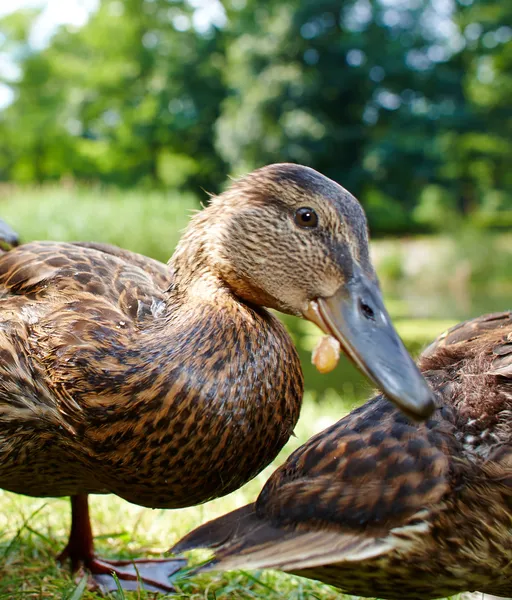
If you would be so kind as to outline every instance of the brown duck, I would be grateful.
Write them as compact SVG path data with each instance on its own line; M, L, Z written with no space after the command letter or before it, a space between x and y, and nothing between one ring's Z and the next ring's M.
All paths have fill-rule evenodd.
M458 325L437 339L420 357L420 368L436 394L436 409L431 418L421 425L414 424L380 395L303 444L270 478L256 502L197 528L174 547L175 553L198 547L215 548L214 558L204 569L247 569L274 568L327 582L351 594L368 597L420 600L442 597L469 590L512 597L512 312L484 316Z
M82 563L102 580L114 570L129 588L137 576L126 562L109 562L94 555L86 494L111 493L146 507L176 508L194 505L231 492L256 475L275 457L291 435L299 414L303 389L302 375L296 351L283 326L263 306L314 320L327 332L336 336L363 371L406 411L425 417L433 408L432 394L394 331L385 310L368 253L366 220L359 204L345 189L309 168L285 164L266 167L244 177L193 218L168 266L136 254L106 245L86 243L28 243L0 256L0 487L23 495L72 497L71 537L60 559L70 558L74 567ZM148 589L171 590L168 576L178 565L172 561L138 561L137 570Z

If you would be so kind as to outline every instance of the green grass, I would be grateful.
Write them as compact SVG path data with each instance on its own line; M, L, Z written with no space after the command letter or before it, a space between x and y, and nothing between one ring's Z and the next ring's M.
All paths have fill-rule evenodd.
M108 242L167 262L192 212L200 207L198 199L189 194L136 191L123 191L112 188L69 188L58 186L45 186L39 189L0 187L0 217L19 233L23 241L35 240L84 241Z

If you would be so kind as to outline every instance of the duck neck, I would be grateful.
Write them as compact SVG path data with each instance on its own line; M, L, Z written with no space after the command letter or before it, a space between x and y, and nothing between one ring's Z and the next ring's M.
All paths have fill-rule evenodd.
M173 282L168 291L165 313L151 327L146 340L141 339L140 352L145 354L147 360L142 361L141 382L146 381L147 390L157 390L155 404L163 412L174 413L178 402L189 402L199 413L211 412L211 418L218 418L220 406L226 408L230 419L237 414L244 414L244 419L259 419L264 404L274 404L284 418L282 425L283 435L289 435L289 429L296 421L303 391L302 373L297 353L292 341L281 322L264 308L245 302L236 296L215 270L215 248L202 226L203 214L195 216L194 227L189 228L169 263L173 273ZM143 392L143 401L147 402L147 394ZM146 365L152 365L149 373Z
M215 245L212 241L212 226L209 222L208 207L194 216L182 237L173 255L168 263L173 273L173 282L170 290L171 294L171 301L179 300L180 296L187 294L201 293L201 288L210 286L221 287L221 280L215 276L214 260L215 252Z
M111 341L102 345L102 355L89 362L97 367L88 390L82 384L80 406L89 403L87 425L76 424L93 459L101 462L106 481L98 484L131 501L149 506L178 507L202 502L235 489L254 476L273 459L291 435L299 414L303 390L303 377L298 356L292 341L280 321L265 309L240 300L215 271L215 250L202 224L202 214L195 217L196 227L189 228L171 260L172 282L163 306L135 331L130 344L116 345ZM150 473L154 485L134 486L134 473ZM113 427L112 414L117 409L122 416ZM207 482L196 473L208 473Z

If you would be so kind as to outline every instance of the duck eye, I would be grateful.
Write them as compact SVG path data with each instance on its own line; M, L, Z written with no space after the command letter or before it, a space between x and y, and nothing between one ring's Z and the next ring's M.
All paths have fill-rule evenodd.
M311 208L305 207L300 207L295 213L294 222L299 226L305 228L312 228L317 227L318 223L318 217L315 211Z

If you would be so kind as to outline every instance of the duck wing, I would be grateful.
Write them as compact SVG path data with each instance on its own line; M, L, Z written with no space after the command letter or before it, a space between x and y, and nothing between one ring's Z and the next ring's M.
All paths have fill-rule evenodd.
M82 419L80 406L89 403L107 403L117 396L130 365L123 359L123 352L133 346L137 335L147 324L157 319L164 306L166 289L171 283L172 275L165 265L137 254L102 244L35 242L20 246L0 255L0 421L14 424L28 421L45 427L50 424L69 429L70 421Z
M155 283L163 289L167 288L171 282L171 270L169 266L149 257L115 246L103 243L89 242L75 242L71 245L80 248L95 250L104 254L118 258L125 263L141 269L147 274L151 276Z
M312 438L294 453L270 478L256 502L202 526L184 538L172 549L179 552L198 547L215 548L215 557L208 567L222 570L244 568L275 568L294 571L345 561L361 561L414 543L415 536L428 531L433 514L442 509L443 501L454 485L461 467L449 459L457 443L453 435L454 418L451 410L441 406L427 424L413 424L380 395L331 427Z
M39 300L51 298L54 303L58 300L68 300L77 295L89 294L111 302L127 312L127 316L136 317L138 311L134 311L126 295L133 296L132 300L150 303L154 297L160 298L172 281L172 273L166 265L144 256L104 244L73 243L33 242L19 247L6 253L0 257L0 298L11 296L24 296L34 300Z

